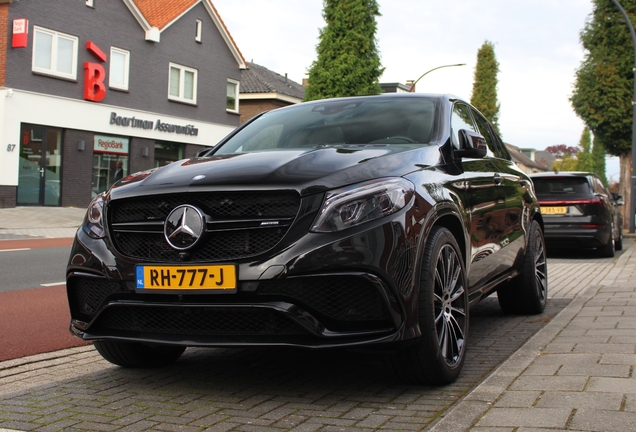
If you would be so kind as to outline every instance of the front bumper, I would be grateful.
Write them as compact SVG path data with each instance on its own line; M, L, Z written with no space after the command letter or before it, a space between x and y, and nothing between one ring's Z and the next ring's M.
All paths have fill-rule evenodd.
M340 234L308 234L287 247L275 250L265 259L238 263L239 284L236 293L218 294L138 292L134 285L135 262L118 255L109 246L108 239L96 240L79 231L73 247L67 273L67 289L71 313L71 332L84 340L110 339L162 343L191 346L251 346L286 345L319 348L379 344L410 340L420 335L414 303L415 238L405 238L407 232L414 233L419 230L405 228L405 212L369 224L363 229L344 237Z

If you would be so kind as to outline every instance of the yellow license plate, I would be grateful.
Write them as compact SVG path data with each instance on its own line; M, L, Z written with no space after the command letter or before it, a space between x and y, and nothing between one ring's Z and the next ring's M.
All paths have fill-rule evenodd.
M541 207L541 213L544 214L566 214L567 212L567 207L563 206L559 206L555 207Z
M236 265L203 265L181 266L162 266L140 265L136 267L136 286L138 289L177 290L235 290L237 285Z

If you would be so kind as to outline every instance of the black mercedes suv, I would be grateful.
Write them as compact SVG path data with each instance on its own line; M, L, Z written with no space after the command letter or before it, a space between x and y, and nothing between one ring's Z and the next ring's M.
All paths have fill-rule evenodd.
M547 273L542 218L530 179L516 167L495 130L477 110L459 98L443 95L408 94L344 98L304 103L264 113L239 127L214 147L200 151L198 156L157 169L126 176L92 201L73 245L66 274L72 333L91 342L106 360L125 367L161 366L175 361L187 347L293 346L319 350L337 347L365 347L385 350L402 380L417 383L446 384L456 379L464 363L469 333L469 307L495 291L505 312L541 314L547 301Z

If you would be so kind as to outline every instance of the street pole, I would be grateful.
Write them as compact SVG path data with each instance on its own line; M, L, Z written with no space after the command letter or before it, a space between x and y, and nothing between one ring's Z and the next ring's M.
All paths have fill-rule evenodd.
M414 92L415 86L424 76L433 71L442 68L459 66L463 66L467 64L452 64L450 65L445 65L436 67L432 69L431 69L420 76L411 86L410 92Z
M612 0L623 16L629 28L634 50L634 64L633 68L634 78L634 84L632 104L633 117L632 120L632 135L631 156L630 179L630 197L629 201L630 205L629 232L634 234L636 226L636 143L636 33L632 24L632 23L624 9L617 0Z

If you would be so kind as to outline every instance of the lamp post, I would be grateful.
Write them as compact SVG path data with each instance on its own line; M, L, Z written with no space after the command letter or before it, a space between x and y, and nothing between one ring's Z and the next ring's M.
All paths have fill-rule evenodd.
M630 173L630 209L629 232L634 234L636 226L636 175L636 93L636 33L630 19L624 9L617 0L612 0L623 16L629 28L634 50L634 65L633 69L634 75L634 84L632 104L633 105L632 132L631 162Z
M441 68L452 67L458 66L462 66L467 65L463 63L461 64L455 64L439 66L432 69L431 69L423 74L416 80L415 80L411 86L410 92L414 92L415 86L424 76L431 72Z

